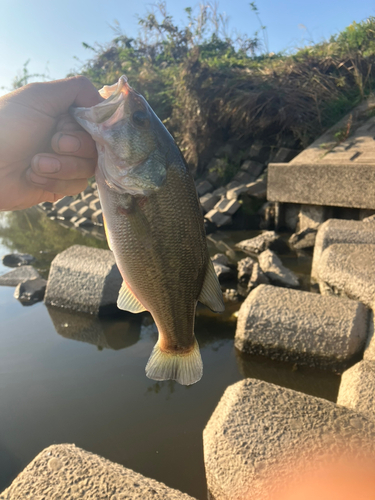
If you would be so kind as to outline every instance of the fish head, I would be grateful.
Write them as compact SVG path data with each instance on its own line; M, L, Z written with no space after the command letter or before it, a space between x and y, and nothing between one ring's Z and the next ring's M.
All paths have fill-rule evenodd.
M117 83L111 86L105 86L99 92L105 100L90 108L72 108L71 112L77 121L93 138L96 142L98 151L98 168L108 187L122 193L126 192L132 194L146 194L162 185L166 175L166 163L163 157L160 137L166 137L165 133L169 134L145 99L129 85L126 76L122 76Z

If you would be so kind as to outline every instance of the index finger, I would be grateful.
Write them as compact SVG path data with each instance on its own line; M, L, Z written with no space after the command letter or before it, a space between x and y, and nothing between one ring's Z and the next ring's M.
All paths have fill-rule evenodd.
M97 104L103 100L94 85L86 77L80 76L49 82L33 83L29 84L9 94L8 100L15 99L18 103L23 104L28 107L31 107L42 113L55 118L60 115L65 114L71 106L86 107L91 107Z

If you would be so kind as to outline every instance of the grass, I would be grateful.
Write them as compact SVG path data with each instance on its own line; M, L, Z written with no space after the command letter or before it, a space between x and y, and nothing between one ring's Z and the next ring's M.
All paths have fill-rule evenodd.
M215 149L230 139L239 150L258 138L275 146L288 142L298 149L305 147L373 91L375 72L375 17L370 17L360 23L354 23L328 41L302 48L289 55L281 54L268 54L265 49L267 42L266 29L260 21L261 31L252 35L229 36L227 19L219 13L217 4L208 2L201 4L197 11L186 9L186 22L182 27L174 23L163 2L139 20L139 37L129 38L116 27L115 37L106 47L85 45L93 54L81 72L90 78L97 87L115 82L123 73L127 74L130 84L143 94L177 140L189 164L199 175L204 173ZM228 161L229 168L236 168Z

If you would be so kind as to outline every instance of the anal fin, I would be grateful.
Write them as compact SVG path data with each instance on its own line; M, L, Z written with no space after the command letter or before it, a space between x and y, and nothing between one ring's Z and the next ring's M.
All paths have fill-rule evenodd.
M124 281L120 290L117 302L117 308L133 313L138 313L142 312L146 310L139 300L135 296L128 286L125 281Z
M207 267L204 281L201 292L198 298L200 302L208 307L214 312L222 312L226 309L223 301L223 297L220 285L211 259L210 258Z

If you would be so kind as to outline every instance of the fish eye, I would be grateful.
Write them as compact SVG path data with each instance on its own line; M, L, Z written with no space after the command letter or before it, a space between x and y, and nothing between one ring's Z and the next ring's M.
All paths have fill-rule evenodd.
M146 112L138 110L134 112L132 117L135 124L136 125L141 127L145 127L149 123L149 119Z

